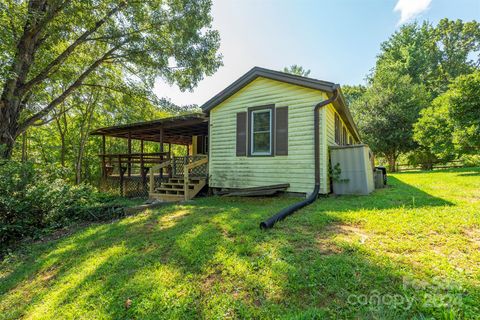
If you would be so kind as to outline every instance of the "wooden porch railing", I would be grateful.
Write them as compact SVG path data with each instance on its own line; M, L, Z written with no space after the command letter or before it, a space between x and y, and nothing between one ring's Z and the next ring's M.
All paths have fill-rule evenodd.
M164 162L159 164L152 167L149 173L149 191L151 194L155 192L155 171L160 169L160 170L167 167L171 167L172 164L170 160Z
M110 177L118 179L119 191L120 195L124 196L125 183L129 182L125 179L141 178L143 189L143 193L147 192L147 176L152 166L160 164L170 160L170 156L168 152L157 152L155 153L121 153L101 154L97 155L101 158L102 168L102 174L103 184Z
M184 166L184 192L185 200L186 200L190 199L189 194L189 186L188 188L189 182L189 177L190 171L196 168L208 163L208 156L203 156L202 159L193 162Z
M156 153L137 153L101 154L97 155L101 158L102 166L102 174L104 177L108 176L113 173L113 168L118 166L119 174L122 174L122 171L126 171L128 175L130 175L133 167L139 165L140 169L140 173L143 174L145 169L147 170L149 169L148 165L153 165L161 163L169 159L169 152L158 152Z
M149 173L149 193L151 194L155 193L155 172L162 169L170 167L170 173L174 172L174 176L181 176L180 172L175 172L175 168L176 164L182 164L183 172L184 185L183 185L185 200L189 199L189 186L192 170L197 169L202 166L206 167L200 170L202 176L206 179L208 175L208 167L204 165L208 164L208 156L204 155L196 155L194 159L192 156L180 157L176 157L171 160L165 161L152 167ZM196 174L193 176L197 177L200 175Z

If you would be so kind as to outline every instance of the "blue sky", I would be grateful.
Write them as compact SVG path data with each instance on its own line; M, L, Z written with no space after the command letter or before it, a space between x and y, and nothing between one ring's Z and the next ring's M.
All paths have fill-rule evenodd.
M214 0L212 11L214 28L220 31L221 39L221 48L224 64L213 76L205 78L192 92L181 92L177 87L167 85L160 80L156 82L155 93L160 97L166 97L178 104L202 104L254 66L259 66L276 70L280 70L289 65L297 64L311 70L311 77L343 84L361 84L374 65L381 42L385 41L404 22L429 20L434 23L445 17L467 21L480 19L480 0L310 0Z

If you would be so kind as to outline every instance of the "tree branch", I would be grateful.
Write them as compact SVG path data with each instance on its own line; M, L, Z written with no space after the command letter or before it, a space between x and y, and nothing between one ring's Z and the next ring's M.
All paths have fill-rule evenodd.
M106 60L107 60L112 53L119 48L123 44L120 44L107 52L100 58L93 63L78 77L76 81L69 86L64 92L52 101L44 108L24 121L19 127L17 135L23 132L31 125L45 116L53 109L58 105L64 101L75 89L81 85L87 76L91 73Z
M45 67L39 74L29 81L22 86L21 90L21 94L22 94L28 91L34 86L40 82L47 78L51 70L56 66L60 64L67 58L71 55L75 48L86 41L90 35L97 31L109 18L126 6L126 2L122 1L118 6L111 10L101 19L95 23L94 27L86 31L69 46L58 56Z
M47 0L31 0L28 4L27 18L23 27L23 31L17 44L15 57L11 65L11 70L9 78L5 81L2 93L2 100L10 101L16 98L22 98L18 94L18 90L22 85L27 77L29 71L34 59L35 53L44 39L40 36L46 26L70 0L62 1L56 6L49 7ZM43 19L37 19L38 16L43 16Z

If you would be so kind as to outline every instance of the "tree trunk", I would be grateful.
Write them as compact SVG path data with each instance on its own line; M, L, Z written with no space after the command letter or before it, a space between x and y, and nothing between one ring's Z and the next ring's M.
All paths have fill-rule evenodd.
M388 161L389 171L392 172L396 172L396 162L397 156L393 155L387 155L386 157Z
M58 131L60 136L61 142L60 158L60 162L62 167L65 167L65 159L66 147L65 140L66 128L62 128L60 121L56 115L55 123L56 121Z
M63 134L61 136L61 145L60 162L62 167L65 167L65 138Z
M76 184L80 184L82 180L82 169L83 159L85 151L85 146L88 139L95 108L97 100L96 97L89 105L87 104L85 117L87 117L82 123L80 133L80 140L79 149L77 157L75 166L76 178Z
M12 139L6 138L2 135L0 138L0 157L3 159L10 159L12 155L14 146L14 140ZM3 134L3 132L0 132L0 134Z
M26 162L27 160L27 139L26 132L23 132L22 137L22 162Z
M7 159L11 158L15 142L17 135L17 127L13 125L17 123L18 115L12 112L13 107L6 101L0 101L0 158Z

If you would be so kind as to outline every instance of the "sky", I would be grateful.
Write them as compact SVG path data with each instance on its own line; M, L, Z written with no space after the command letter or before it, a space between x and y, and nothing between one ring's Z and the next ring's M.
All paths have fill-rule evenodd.
M374 66L381 44L404 23L427 20L435 24L444 17L454 20L461 19L465 21L480 20L480 0L310 0L213 0L212 14L213 18L213 27L220 32L221 40L220 52L223 56L223 66L213 75L202 80L192 92L182 92L175 86L169 86L160 79L156 82L154 90L157 96L169 98L178 105L201 105L255 66L277 70L295 64L311 70L310 77L346 85L363 84L366 76Z

